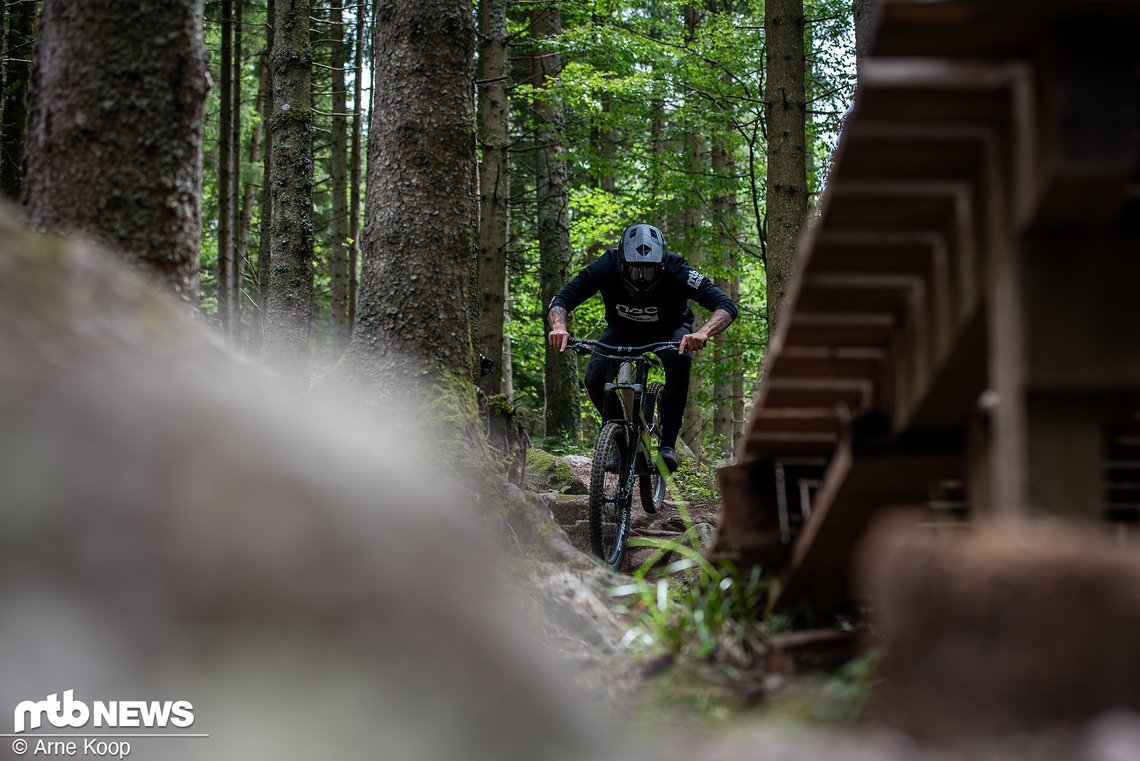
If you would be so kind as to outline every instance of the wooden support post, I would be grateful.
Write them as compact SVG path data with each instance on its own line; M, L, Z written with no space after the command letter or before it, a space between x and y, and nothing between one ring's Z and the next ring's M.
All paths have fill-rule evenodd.
M994 479L993 503L999 511L1022 512L1031 507L1055 513L1100 519L1102 510L1104 425L1124 412L1140 386L1140 351L1135 351L1140 333L1140 266L1140 239L1136 235L1095 235L1027 236L996 259L991 288L991 384L998 396L992 468Z

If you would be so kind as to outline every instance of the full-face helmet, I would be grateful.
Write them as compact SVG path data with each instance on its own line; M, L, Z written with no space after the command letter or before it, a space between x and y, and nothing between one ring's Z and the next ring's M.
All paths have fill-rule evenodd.
M637 224L627 228L622 234L617 249L620 263L622 280L627 289L635 295L644 296L654 289L662 279L666 248L664 237L659 228L646 224Z

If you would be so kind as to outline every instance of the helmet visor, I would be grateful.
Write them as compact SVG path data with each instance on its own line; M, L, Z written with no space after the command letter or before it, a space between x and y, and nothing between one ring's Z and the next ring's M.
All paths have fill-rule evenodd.
M659 265L655 264L631 264L626 267L628 279L636 285L647 285L655 281L658 276Z

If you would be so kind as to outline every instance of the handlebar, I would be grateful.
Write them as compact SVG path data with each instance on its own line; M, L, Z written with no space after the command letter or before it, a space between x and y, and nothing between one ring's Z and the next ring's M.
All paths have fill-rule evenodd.
M572 339L566 347L583 356L592 353L594 349L599 348L614 352L614 355L600 355L610 358L617 358L667 350L679 351L680 344L675 341L650 343L642 346L613 346L596 341Z

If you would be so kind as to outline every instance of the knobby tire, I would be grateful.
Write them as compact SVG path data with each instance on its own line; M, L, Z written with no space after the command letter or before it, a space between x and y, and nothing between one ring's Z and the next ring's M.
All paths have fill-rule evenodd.
M611 422L603 425L597 441L591 472L589 499L589 518L591 542L594 554L611 570L619 570L624 558L626 540L630 529L632 494L621 495L622 485L629 470L632 451L626 429L621 423ZM605 466L609 453L612 448L617 448L620 463L618 473L606 473Z

